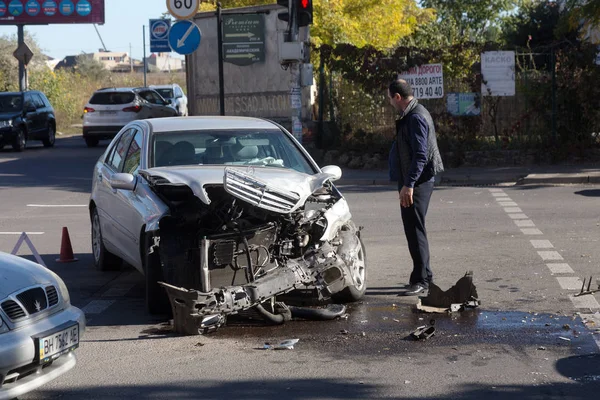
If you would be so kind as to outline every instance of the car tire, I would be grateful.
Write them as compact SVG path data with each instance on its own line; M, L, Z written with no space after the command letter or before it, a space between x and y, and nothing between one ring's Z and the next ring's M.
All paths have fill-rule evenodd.
M92 211L91 220L91 226L92 248L95 266L99 271L120 270L123 261L117 256L109 252L104 246L102 236L99 215L95 206Z
M48 137L42 140L44 147L53 147L55 143L56 136L56 132L54 127L51 123L48 127Z
M14 151L21 152L26 149L27 143L27 134L24 128L19 128L19 131L17 135L14 139L12 145Z
M84 137L87 147L93 148L91 147L97 147L99 143L99 139L97 138L90 137Z
M158 284L159 281L164 281L162 266L160 259L160 255L157 250L149 254L147 253L152 243L152 235L146 233L144 241L144 245L141 256L144 263L146 290L146 304L148 312L152 315L161 314L167 314L171 313L170 301L166 292L165 288Z
M360 237L358 237L360 245L360 249L358 253L359 262L355 269L353 272L360 283L357 285L352 284L340 292L331 297L337 302L355 302L362 299L366 291L367 285L366 286L367 272L367 260L365 247Z

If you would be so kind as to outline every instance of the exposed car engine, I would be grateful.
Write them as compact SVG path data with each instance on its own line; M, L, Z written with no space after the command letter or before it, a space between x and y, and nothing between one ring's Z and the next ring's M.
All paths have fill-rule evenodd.
M172 182L164 176L143 172L152 189L169 207L170 213L161 219L156 230L150 232L146 270L156 269L155 275L168 293L176 332L194 334L211 332L224 324L227 316L253 308L269 321L281 323L291 318L290 306L278 301L277 297L296 290L311 293L317 302L338 302L356 301L362 297L366 288L366 273L365 256L359 230L352 221L347 202L329 180L325 180L309 193L300 193L270 185L254 176L250 168L225 168L223 185L204 185L201 196L188 185Z

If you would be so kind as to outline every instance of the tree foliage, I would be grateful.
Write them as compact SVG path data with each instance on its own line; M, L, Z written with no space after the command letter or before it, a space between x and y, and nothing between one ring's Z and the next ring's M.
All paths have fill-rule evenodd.
M312 42L318 46L322 44L334 45L340 43L352 44L359 47L370 46L380 49L389 49L395 47L401 38L413 32L416 26L432 20L434 15L433 10L418 7L415 0L313 0L313 24L310 29ZM224 8L240 7L269 4L276 4L275 0L224 0L220 2ZM215 2L201 4L200 11L215 10Z

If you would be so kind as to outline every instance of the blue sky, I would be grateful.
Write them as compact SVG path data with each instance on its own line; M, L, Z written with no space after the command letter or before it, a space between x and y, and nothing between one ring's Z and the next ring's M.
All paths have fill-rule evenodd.
M165 0L105 0L106 11L105 16L105 24L97 26L107 48L112 51L119 51L130 52L130 43L132 49L131 53L135 59L142 60L143 50L143 42L142 27L146 24L146 35L147 55L149 55L148 19L159 18L167 9ZM92 24L58 24L57 25L35 26L25 26L26 31L34 34L39 45L48 56L60 59L67 55L75 55L84 52L95 52L103 46ZM0 35L17 35L17 26L0 26ZM176 53L170 53L174 56L181 57Z

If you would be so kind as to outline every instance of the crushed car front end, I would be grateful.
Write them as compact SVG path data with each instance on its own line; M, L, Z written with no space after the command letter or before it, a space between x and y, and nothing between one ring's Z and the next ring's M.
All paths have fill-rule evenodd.
M252 309L258 311L265 319L278 323L290 319L289 307L278 299L284 294L307 293L317 303L356 301L363 297L366 287L366 264L364 247L360 238L360 231L353 223L347 202L331 181L339 177L325 172L312 175L284 168L230 166L214 167L153 168L141 172L149 187L170 209L156 224L147 226L148 242L146 268L158 277L169 296L176 332L194 334L209 332L223 325L228 316Z

